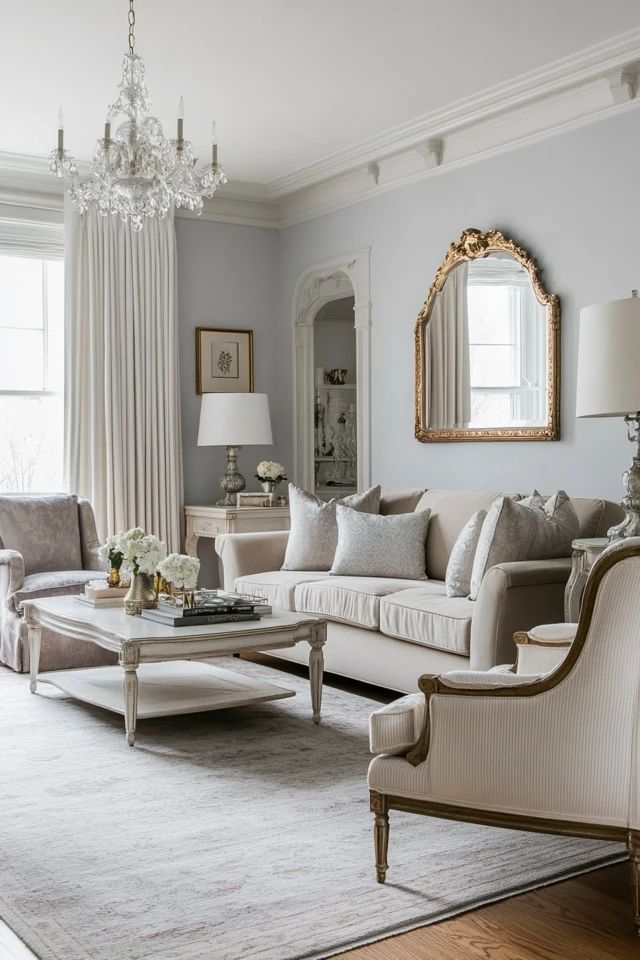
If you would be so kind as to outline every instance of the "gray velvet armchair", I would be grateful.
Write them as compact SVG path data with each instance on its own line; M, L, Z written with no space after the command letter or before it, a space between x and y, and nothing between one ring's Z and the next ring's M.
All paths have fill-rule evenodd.
M0 661L17 671L29 671L29 659L26 624L20 610L20 604L26 599L83 593L86 582L97 577L103 568L98 557L99 544L93 511L89 502L72 495L8 495L0 495ZM48 630L43 630L40 664L43 670L95 665L114 662L112 655L91 644L65 637Z

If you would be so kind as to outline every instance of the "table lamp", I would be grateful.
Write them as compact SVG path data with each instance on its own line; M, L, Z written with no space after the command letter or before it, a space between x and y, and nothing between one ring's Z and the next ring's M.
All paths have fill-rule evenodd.
M245 488L246 482L237 465L237 454L240 447L247 445L269 445L273 443L267 394L257 393L208 393L202 395L197 445L226 446L227 468L219 483L226 495L216 505L236 506L236 494Z
M631 468L622 476L626 494L622 501L627 516L622 522L608 531L609 540L640 535L640 299L635 289L630 298L593 305L582 309L580 315L576 417L623 417L627 425L628 438L637 445Z

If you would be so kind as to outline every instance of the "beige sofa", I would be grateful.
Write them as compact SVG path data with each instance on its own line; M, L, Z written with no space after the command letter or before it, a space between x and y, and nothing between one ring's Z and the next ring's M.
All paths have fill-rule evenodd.
M275 607L322 616L329 620L325 659L325 670L402 692L416 691L418 677L427 671L436 674L459 669L486 670L497 664L514 662L513 634L539 624L562 621L565 585L572 567L570 558L497 564L485 575L476 602L466 598L446 598L444 582L448 558L459 532L477 509L487 509L500 492L457 491L432 489L383 494L380 513L388 514L412 512L417 507L432 510L426 547L427 581L332 576L325 572L281 571L288 532L225 535L215 539L226 588L265 598ZM623 517L621 506L601 499L573 499L580 522L580 537L604 536L608 528ZM277 655L306 664L307 652L296 646Z

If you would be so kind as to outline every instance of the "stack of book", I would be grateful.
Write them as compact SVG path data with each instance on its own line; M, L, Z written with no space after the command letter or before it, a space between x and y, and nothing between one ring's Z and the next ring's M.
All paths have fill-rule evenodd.
M192 606L179 605L170 598L160 598L156 608L142 611L142 617L169 626L175 627L237 622L256 621L272 612L271 606L260 599L223 591L209 591L201 590L196 595L196 603Z
M124 597L128 591L129 585L122 587L109 587L107 580L95 580L88 582L85 586L85 590L84 594L78 595L76 599L93 607L113 607L122 606Z

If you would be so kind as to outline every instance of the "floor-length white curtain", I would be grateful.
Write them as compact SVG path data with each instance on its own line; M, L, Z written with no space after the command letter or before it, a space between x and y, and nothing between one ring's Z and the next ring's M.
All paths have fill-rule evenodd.
M65 214L67 246L67 333L65 463L68 489L91 500L101 536L138 524L163 539L171 551L180 549L182 518L182 456L180 418L176 264L176 244L173 216L161 221L150 219L139 233L118 218L100 215L93 209L80 217L67 206Z
M465 427L471 418L470 359L467 296L467 263L462 263L450 274L441 293L436 296L429 322L425 330L425 368L427 375L425 394L425 406L426 422L430 429L448 429Z

